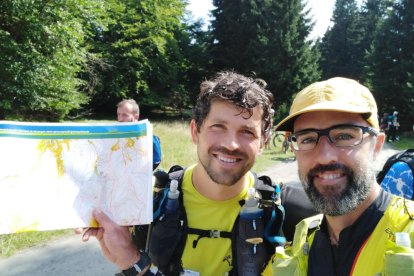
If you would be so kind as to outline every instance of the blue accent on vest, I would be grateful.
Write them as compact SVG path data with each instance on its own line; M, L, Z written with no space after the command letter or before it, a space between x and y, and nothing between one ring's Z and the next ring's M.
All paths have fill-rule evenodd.
M395 162L392 166L388 171L381 183L383 189L393 194L404 197L409 199L413 198L414 188L413 174L408 164L404 162Z

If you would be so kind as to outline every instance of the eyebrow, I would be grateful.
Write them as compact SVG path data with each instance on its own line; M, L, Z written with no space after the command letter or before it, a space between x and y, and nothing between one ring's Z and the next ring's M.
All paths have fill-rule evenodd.
M341 124L333 125L329 127L325 128L308 128L301 130L293 132L293 134L305 132L314 131L321 131L334 128L347 127L353 127L351 126L360 127L365 127L358 124L354 124L348 123L350 124Z
M223 119L213 119L215 118L211 119L211 124L220 124L229 125L232 124L228 121ZM253 125L249 125L245 124L240 127L243 129L254 130L257 128Z

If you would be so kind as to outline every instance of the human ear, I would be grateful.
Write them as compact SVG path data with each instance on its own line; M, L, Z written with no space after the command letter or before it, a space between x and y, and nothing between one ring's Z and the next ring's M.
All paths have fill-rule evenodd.
M192 140L194 144L197 144L198 142L198 133L199 135L197 128L196 123L194 119L192 119L190 123L190 128Z
M376 159L378 155L381 151L385 141L385 134L383 133L379 133L376 138L376 140L374 148L374 158Z

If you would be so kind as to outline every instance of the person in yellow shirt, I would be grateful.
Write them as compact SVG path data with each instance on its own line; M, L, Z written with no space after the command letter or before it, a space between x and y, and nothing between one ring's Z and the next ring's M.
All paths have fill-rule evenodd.
M181 257L176 255L166 263L167 270L171 263L182 265L180 271L166 272L165 275L174 275L180 272L186 275L226 275L230 273L242 275L259 275L266 267L271 274L271 265L267 265L272 254L266 253L267 249L263 242L264 236L259 236L249 240L249 234L239 232L233 236L233 228L242 208L240 202L248 198L249 202L256 202L257 198L250 188L254 187L257 177L250 171L257 156L261 153L271 134L273 113L272 104L273 96L265 87L264 81L249 78L233 72L220 72L213 79L202 82L191 122L191 137L197 148L198 162L186 169L182 176L181 193L186 216L189 232L185 239ZM150 257L172 249L174 243L166 237L166 233L156 233L155 221L151 226L153 230L151 235L159 235L160 239L158 246L161 252L145 252L136 246L132 240L128 228L116 225L102 212L96 210L93 214L101 227L88 229L83 234L83 240L87 241L91 236L95 236L99 241L104 255L122 271L121 275L163 275L153 267L149 268L152 261ZM252 221L244 226L252 231L265 230L261 217ZM264 251L266 255L260 261L250 264L240 259L236 260L240 254L254 259ZM233 252L234 243L241 244L245 247L243 252ZM168 214L157 220L158 225L168 218ZM210 233L208 237L201 235L206 231ZM183 225L178 223L177 228ZM258 205L252 207L253 211Z
M384 143L385 135L379 129L376 101L368 89L354 80L337 77L328 80L314 83L299 92L292 103L290 114L274 128L278 131L291 131L290 142L297 159L299 176L306 193L316 210L323 215L306 219L297 225L292 247L279 248L273 262L273 275L414 275L414 210L413 202L391 194L383 190L376 181L375 163ZM398 245L398 235L413 239L402 247Z

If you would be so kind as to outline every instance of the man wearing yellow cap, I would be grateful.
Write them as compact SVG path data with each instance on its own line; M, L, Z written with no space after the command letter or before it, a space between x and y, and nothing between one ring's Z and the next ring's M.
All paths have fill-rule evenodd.
M305 219L297 225L293 245L284 250L279 248L273 262L273 275L379 275L385 273L398 272L394 275L414 275L414 250L410 248L414 243L414 202L387 193L376 183L374 164L384 142L384 134L379 132L376 102L368 89L354 80L338 77L310 85L298 93L292 104L289 115L276 126L277 131L291 131L290 141L297 159L299 176L306 192L315 209L323 215ZM407 238L406 232L411 235L411 246L399 247L396 242L396 236Z

